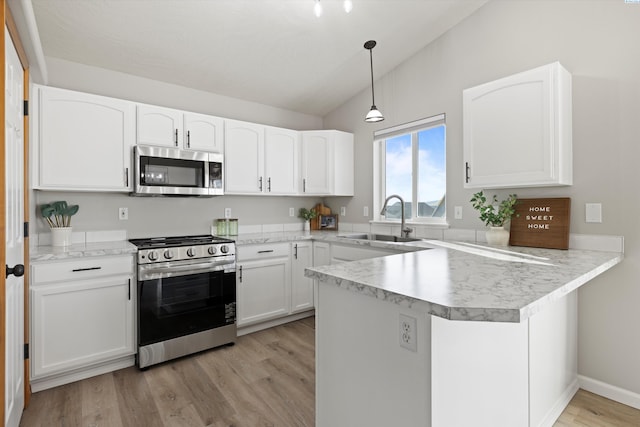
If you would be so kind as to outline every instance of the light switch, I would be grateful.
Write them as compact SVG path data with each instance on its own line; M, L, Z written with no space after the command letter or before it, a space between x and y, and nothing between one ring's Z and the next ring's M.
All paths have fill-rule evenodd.
M462 219L462 206L455 206L454 209L454 218L457 219Z
M585 203L585 221L588 223L602 223L602 207L601 203Z

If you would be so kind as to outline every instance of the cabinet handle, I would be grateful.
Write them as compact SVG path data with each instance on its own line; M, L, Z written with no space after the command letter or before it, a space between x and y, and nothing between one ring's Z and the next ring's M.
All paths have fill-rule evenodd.
M468 162L465 162L465 183L469 183L469 177L470 167Z
M125 187L128 187L129 185L129 167L125 168Z
M256 252L260 254L263 253L271 253L275 251L273 250L263 250Z
M128 279L128 300L131 300L131 279Z
M263 187L263 179L261 176L259 179L259 190L262 191Z
M187 148L190 148L190 131L187 131Z
M306 179L303 179L303 193L307 192L306 191Z
M294 259L298 260L298 246L296 243L294 246Z
M268 192L271 192L271 178L269 177L267 181L267 188Z
M73 269L72 272L90 271L91 270L99 270L103 267L98 266L96 267L83 268Z
M243 267L241 266L239 266L239 273L238 280L239 278L239 283L242 283L242 279L243 279L242 275L243 271Z
M175 146L178 147L178 129L175 129Z

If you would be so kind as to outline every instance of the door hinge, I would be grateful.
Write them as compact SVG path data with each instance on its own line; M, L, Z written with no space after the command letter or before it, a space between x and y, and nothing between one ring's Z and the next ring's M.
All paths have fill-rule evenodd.
M23 236L24 238L28 238L29 236L29 224L28 222L24 222Z
M23 114L24 116L28 116L29 110L28 105L29 107L29 103L28 100L24 100L23 103Z
M30 344L26 343L24 345L24 359L27 360L29 359L29 345Z

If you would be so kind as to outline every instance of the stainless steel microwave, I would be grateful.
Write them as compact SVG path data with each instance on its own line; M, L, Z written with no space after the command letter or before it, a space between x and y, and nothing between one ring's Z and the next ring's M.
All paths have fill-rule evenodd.
M150 146L134 146L134 182L133 195L144 196L210 196L223 195L224 188L223 173L223 154Z

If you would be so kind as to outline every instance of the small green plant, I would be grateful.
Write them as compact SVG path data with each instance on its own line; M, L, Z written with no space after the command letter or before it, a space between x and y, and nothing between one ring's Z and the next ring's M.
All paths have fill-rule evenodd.
M69 227L71 226L71 217L77 213L79 209L79 205L68 205L66 201L58 201L42 205L40 208L40 212L47 222L50 228Z
M316 218L318 214L317 213L316 211L312 209L300 208L299 211L298 217L303 219L306 221Z
M480 218L487 226L500 227L510 220L515 212L514 206L517 202L517 197L515 194L511 194L505 199L499 202L497 196L495 195L488 201L482 190L479 192L474 194L470 200L474 209L478 210L480 213Z

